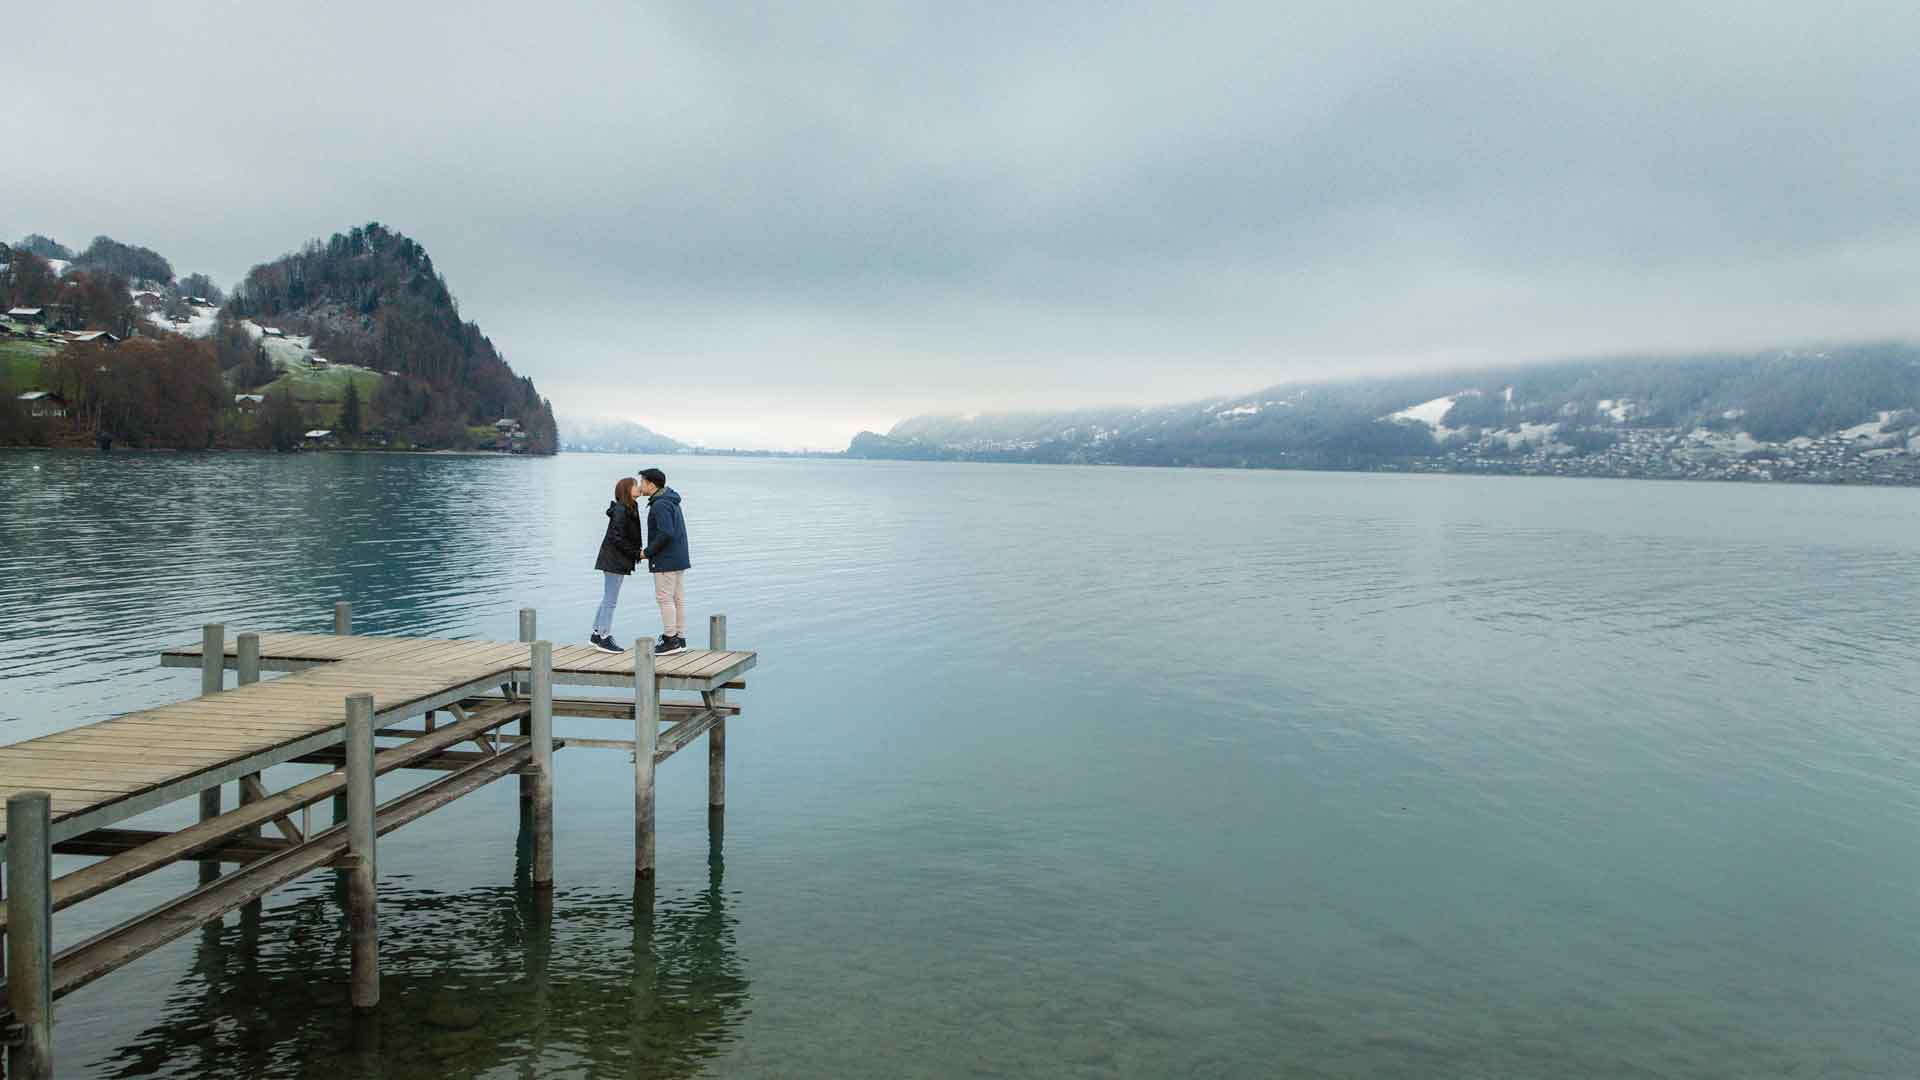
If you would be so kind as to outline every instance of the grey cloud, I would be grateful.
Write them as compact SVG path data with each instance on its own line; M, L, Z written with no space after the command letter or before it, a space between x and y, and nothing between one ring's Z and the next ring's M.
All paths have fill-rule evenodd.
M838 442L848 417L915 411L1189 398L1326 373L1632 349L1736 346L1914 333L1920 241L1920 140L1911 121L1920 85L1910 54L1920 19L1907 5L1479 4L670 5L419 7L345 4L310 10L55 7L42 29L91 43L84 72L63 52L24 51L0 75L18 109L0 120L6 143L56 130L62 150L6 167L0 220L76 242L106 231L231 281L251 263L372 217L422 239L476 321L568 411L645 410L648 424L686 438L724 435L729 403L743 432L780 427L788 441ZM672 402L634 377L666 370L698 425L675 424Z

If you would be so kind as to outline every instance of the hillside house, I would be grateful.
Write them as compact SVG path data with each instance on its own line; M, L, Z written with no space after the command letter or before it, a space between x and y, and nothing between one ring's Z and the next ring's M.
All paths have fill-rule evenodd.
M133 300L136 306L143 312L151 312L164 306L164 299L156 293L150 292L141 292L134 295Z
M188 297L188 301L192 306L199 307L212 307L214 306L208 298L200 296Z
M235 394L234 403L236 407L242 410L252 410L263 406L265 399L265 394Z
M331 429L316 429L304 432L302 446L316 448L333 447L337 442L335 434Z
M76 344L113 344L119 342L121 338L106 330L65 331L64 337L69 341Z
M66 418L69 414L68 403L60 395L47 391L32 391L19 394L17 399L25 405L30 415L36 418Z
M275 338L284 338L284 333L281 329L272 327L262 327L261 329L263 336Z
M323 369L330 367L330 361L323 357L315 355L308 358L311 367Z
M7 312L8 318L16 322L29 323L39 323L44 322L46 313L43 307L14 307Z
M518 421L510 418L501 418L495 422L494 426L497 432L503 435L506 435L520 430L520 425Z

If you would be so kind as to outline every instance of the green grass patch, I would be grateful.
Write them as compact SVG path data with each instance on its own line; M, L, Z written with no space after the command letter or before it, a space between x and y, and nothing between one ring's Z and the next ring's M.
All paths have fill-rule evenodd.
M44 361L51 358L55 351L55 347L43 343L10 339L0 339L0 386L17 391L40 388Z
M349 384L357 385L361 404L361 414L364 421L373 395L385 377L380 373L364 369L332 367L317 369L302 365L286 372L264 388L252 392L271 394L284 390L291 393L296 403L310 410L310 415L320 417L322 426L337 422L339 407L345 396Z

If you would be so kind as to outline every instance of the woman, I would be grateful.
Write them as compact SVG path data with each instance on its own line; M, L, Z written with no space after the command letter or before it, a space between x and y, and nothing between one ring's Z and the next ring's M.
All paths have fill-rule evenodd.
M603 599L594 621L590 641L600 651L618 654L624 651L612 636L613 619L621 587L626 577L633 573L644 552L643 529L635 494L638 482L634 477L624 477L616 482L613 499L606 511L608 521L595 566L604 576Z

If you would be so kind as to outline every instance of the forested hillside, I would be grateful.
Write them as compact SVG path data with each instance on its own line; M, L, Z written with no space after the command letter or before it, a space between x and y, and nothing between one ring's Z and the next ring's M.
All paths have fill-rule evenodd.
M79 253L42 234L0 248L0 407L0 444L83 445L109 438L123 445L172 448L360 446L553 453L558 442L551 410L528 379L516 375L476 325L462 319L448 287L419 243L376 223L309 244L299 252L253 267L228 300L208 275L195 273L176 280L169 260L149 248L100 236Z
M1254 394L1166 407L915 417L882 434L860 433L848 450L853 456L1242 467L1446 469L1612 475L1752 475L1758 478L1879 479L1902 482L1920 477L1920 348L1901 343L1750 354L1560 361L1487 370L1279 385Z
M558 443L553 415L529 379L517 375L475 323L463 320L451 291L421 244L401 234L374 223L306 245L300 252L254 267L236 288L225 309L232 315L310 338L312 349L338 362L402 376L382 381L369 406L373 422L420 446L461 446L474 437L469 432L508 417L526 429L533 452L552 453Z

